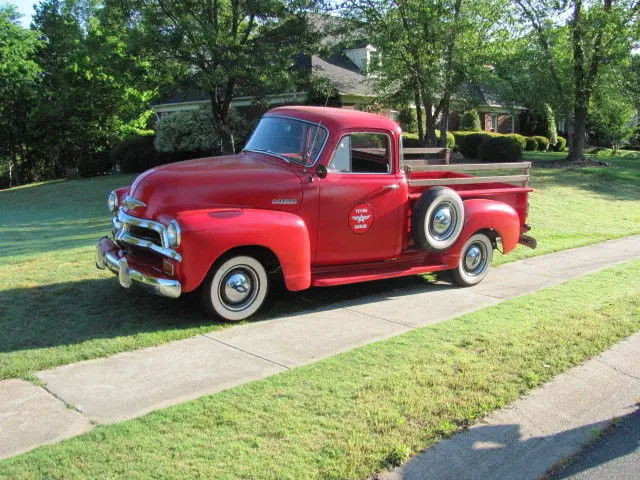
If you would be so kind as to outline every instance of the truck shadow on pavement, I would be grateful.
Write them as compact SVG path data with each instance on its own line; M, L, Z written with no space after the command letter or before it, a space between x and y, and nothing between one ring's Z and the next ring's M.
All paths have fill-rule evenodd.
M74 344L86 341L131 336L143 333L156 333L167 337L153 343L161 343L180 336L169 332L179 330L191 330L189 334L198 334L224 327L233 327L233 323L220 322L208 316L200 309L197 293L185 295L176 300L157 297L134 288L127 290L121 289L115 277L0 291L0 329L3 333L0 337L0 352L9 352ZM300 292L276 292L269 304L250 321L265 321L317 311L338 309L347 302L351 305L362 304L381 299L452 287L445 285L432 285L421 277L401 278L336 287L316 288Z
M425 450L409 461L400 470L376 476L375 479L386 480L426 480L430 479L449 480L481 480L526 479L543 478L548 480L568 478L568 473L572 475L629 454L640 448L640 431L636 431L633 437L620 442L595 461L581 462L582 455L575 450L582 451L581 444L588 453L591 443L598 445L600 433L612 422L605 421L582 426L547 436L532 436L524 439L519 425L515 424L493 425L478 425L445 440ZM637 410L619 419L621 424L640 417L640 411ZM548 465L550 461L554 462L553 466Z

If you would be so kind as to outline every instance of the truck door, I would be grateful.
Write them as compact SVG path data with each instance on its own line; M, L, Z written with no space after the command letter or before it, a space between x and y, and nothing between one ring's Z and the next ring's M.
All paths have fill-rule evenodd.
M315 265L325 265L367 262L392 258L397 254L404 204L401 194L400 181L393 159L393 151L390 135L383 133L353 132L342 137L327 167L328 173L326 178L320 180L319 217Z

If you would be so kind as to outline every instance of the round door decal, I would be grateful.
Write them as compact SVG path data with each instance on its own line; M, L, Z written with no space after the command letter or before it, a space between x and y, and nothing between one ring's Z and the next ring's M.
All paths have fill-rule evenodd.
M357 234L362 234L368 231L373 223L374 217L371 207L367 204L361 203L353 207L349 215L349 219L348 220L350 229Z

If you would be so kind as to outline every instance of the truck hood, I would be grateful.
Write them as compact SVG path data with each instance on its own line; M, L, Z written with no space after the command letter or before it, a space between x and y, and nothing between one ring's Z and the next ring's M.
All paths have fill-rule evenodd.
M205 158L164 165L147 171L138 176L131 186L129 195L147 205L127 209L128 214L141 218L156 219L160 216L165 217L174 217L179 212L202 209L226 207L240 207L290 211L298 210L302 202L302 187L300 177L282 160L258 153L247 152L235 155Z

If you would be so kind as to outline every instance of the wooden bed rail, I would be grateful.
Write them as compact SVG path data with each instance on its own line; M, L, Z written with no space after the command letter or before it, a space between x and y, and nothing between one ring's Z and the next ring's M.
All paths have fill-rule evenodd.
M426 164L423 160L405 160L404 163L410 186L462 185L467 184L492 183L520 183L522 187L527 187L530 176L531 162L499 163L465 164L431 165ZM509 175L493 175L455 178L411 178L413 173L424 172L435 172L448 171L453 172L476 171L495 171L498 170L520 170L521 174Z

